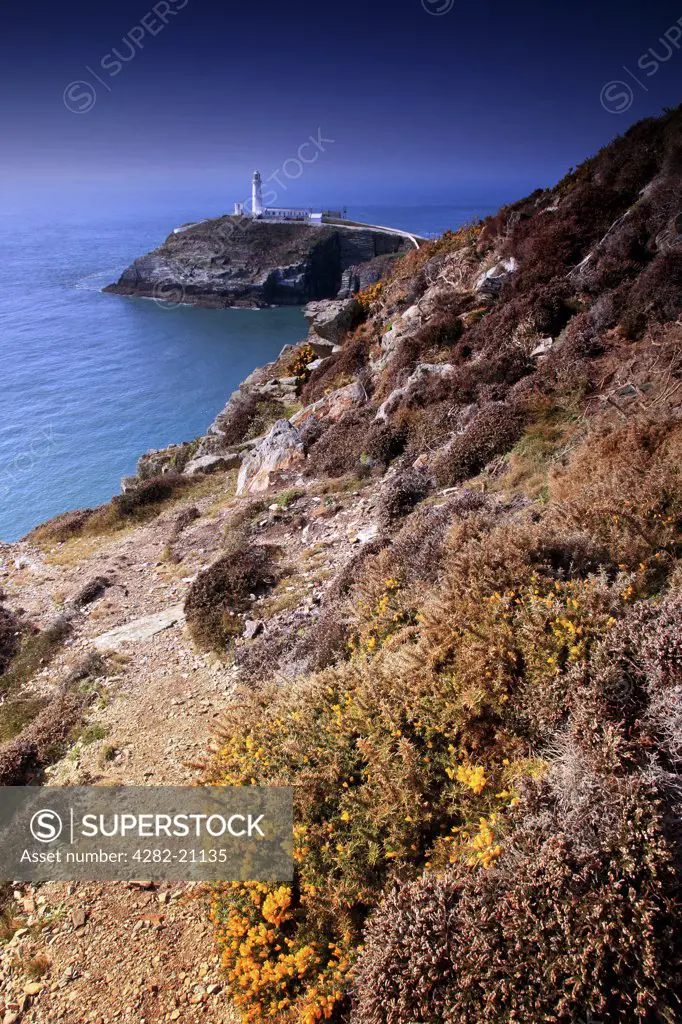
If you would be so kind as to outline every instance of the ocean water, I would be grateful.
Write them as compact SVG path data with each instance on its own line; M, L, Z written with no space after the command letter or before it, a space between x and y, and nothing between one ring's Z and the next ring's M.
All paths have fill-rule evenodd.
M103 211L100 204L34 202L29 208L0 210L0 235L3 255L0 266L0 540L13 541L49 517L66 510L102 503L118 492L120 476L134 472L137 459L144 451L202 435L229 395L252 369L274 358L285 343L296 342L306 335L301 309L207 311L186 306L169 308L148 300L101 294L101 287L114 280L132 259L159 244L175 225L203 216L200 204L174 204L166 198L154 208L123 198ZM349 207L348 216L422 233L438 233L491 210L471 207Z

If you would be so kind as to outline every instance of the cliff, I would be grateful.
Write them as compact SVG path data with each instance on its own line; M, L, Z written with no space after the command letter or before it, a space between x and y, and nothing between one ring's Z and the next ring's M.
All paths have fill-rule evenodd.
M162 245L152 252L137 259L106 292L143 296L210 307L288 305L335 296L343 286L348 293L359 280L361 266L376 262L377 276L388 268L391 256L413 246L407 236L379 230L331 225L316 227L303 224L269 223L226 216L193 225L170 235Z
M139 477L106 506L56 518L2 555L0 782L190 783L293 786L296 800L295 884L227 884L212 891L211 916L220 949L220 967L199 924L205 903L181 898L177 885L161 892L164 919L126 944L120 920L150 913L146 896L116 885L23 887L7 894L6 928L23 925L0 950L0 974L10 1007L25 997L21 961L50 953L45 985L26 993L40 1018L62 1019L65 1004L104 1018L120 1005L120 982L141 976L128 992L134 1018L191 1020L195 1003L209 1024L224 1021L235 1007L252 1024L327 1020L360 1024L567 1024L580 1019L639 1024L679 1020L682 851L682 473L682 113L640 123L556 185L398 258L387 277L351 297L308 306L309 337L248 377L203 439L142 457ZM39 897L58 928L48 941L29 915ZM77 959L82 978L64 974Z

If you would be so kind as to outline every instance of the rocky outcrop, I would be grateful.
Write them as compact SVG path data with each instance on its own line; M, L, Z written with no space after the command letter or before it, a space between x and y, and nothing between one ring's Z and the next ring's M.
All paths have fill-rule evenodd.
M304 315L312 332L320 338L338 345L346 332L356 326L362 318L362 306L354 297L348 299L332 301L318 301L309 303L304 310Z
M245 458L242 463L238 478L236 494L240 495L246 493L258 493L267 490L275 478L290 470L304 461L303 445L298 429L287 420L277 420L269 432Z
M503 283L510 275L516 271L518 265L516 260L513 256L501 260L481 275L476 282L475 289L480 294L487 294L491 296L496 296L500 293Z
M364 263L354 265L346 269L343 273L338 298L347 298L360 291L382 280L388 276L397 257L394 254L379 256Z
M185 467L184 472L187 475L195 475L199 473L207 474L237 468L241 463L241 458L239 454L235 453L226 453L217 455L206 455L200 456L190 461Z
M172 234L154 251L137 259L106 292L150 297L174 305L184 303L210 307L287 305L302 304L311 300L335 297L342 285L345 271L381 256L396 254L412 244L406 236L370 228L361 229L332 225L316 227L305 224L269 223L227 216L195 224L181 232Z
M298 428L311 419L323 419L332 423L338 422L346 412L360 404L367 396L360 382L355 381L343 387L337 389L310 405L302 409L291 417L290 422Z

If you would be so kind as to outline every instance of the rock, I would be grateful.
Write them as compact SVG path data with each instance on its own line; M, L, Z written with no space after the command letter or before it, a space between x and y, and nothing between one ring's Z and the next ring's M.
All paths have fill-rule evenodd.
M243 638L248 640L252 639L262 631L264 627L262 620L256 620L246 619L243 634Z
M159 302L175 305L184 303L214 308L234 306L256 307L300 304L321 296L334 296L344 271L386 254L394 254L412 246L410 239L399 233L332 225L283 224L226 216L190 225L181 232L171 234L161 246L136 260L123 273L117 282L105 288L105 292L153 297Z
M162 449L151 449L139 458L137 464L137 472L138 480L136 486L142 481L161 475L174 469L185 460L192 449L192 441L181 444L172 444Z
M339 343L347 331L353 328L361 320L363 315L361 306L355 297L341 300L326 300L310 302L304 309L304 315L312 331L321 338L333 343Z
M638 392L637 388L633 384L628 384L623 386L618 389L617 394L620 398L633 398L637 396Z
M25 984L23 990L25 995L30 996L35 996L39 994L42 990L44 984L37 982L30 982Z
M419 305L415 303L404 311L383 335L381 341L381 356L377 359L370 359L371 368L376 372L383 370L389 362L396 351L403 337L418 328L422 321L421 311Z
M515 272L518 266L517 260L513 256L504 259L490 268L477 279L474 287L477 292L494 296L498 295L504 282L511 274Z
M87 919L87 913L81 908L77 908L71 911L71 919L73 926L77 929L85 926Z
M545 355L550 351L554 344L554 338L548 337L540 340L533 349L530 354L532 359Z
M3 1018L2 1024L18 1024L20 1018L18 1013L10 1010L6 1012Z
M340 289L337 295L339 299L347 298L388 276L398 255L388 255L377 257L362 264L354 265L345 270L342 276Z
M304 458L303 446L298 429L287 420L278 420L268 433L246 457L241 465L236 490L237 496L246 493L257 493L267 490L275 476L284 473L303 462Z
M94 646L101 650L118 650L124 643L146 640L175 625L184 624L185 618L183 604L178 604L160 612L139 618L100 635L92 641Z
M334 342L319 337L312 332L306 341L306 342L315 352L320 359L324 359L333 354L335 348L337 347Z
M241 464L241 458L239 454L233 453L232 454L214 455L203 455L191 460L185 467L184 472L187 475L194 475L200 473L209 474L218 471L227 470L239 467Z
M353 543L365 544L377 537L379 531L377 525L370 525L370 526L360 529L354 538Z
M300 427L304 423L311 418L328 420L334 422L340 420L344 413L362 403L366 397L365 391L357 381L345 386L334 391L296 413L292 416L289 422L296 427Z
M442 364L419 364L408 378L404 385L392 391L379 408L375 417L375 421L385 421L395 410L414 388L417 383L427 377L442 377L454 373L455 368L452 364L444 363Z

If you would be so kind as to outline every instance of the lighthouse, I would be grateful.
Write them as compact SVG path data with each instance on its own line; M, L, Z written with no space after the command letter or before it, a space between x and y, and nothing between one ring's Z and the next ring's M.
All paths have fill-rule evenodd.
M253 175L252 184L252 215L256 217L263 215L262 188L261 176L259 171L255 170Z

